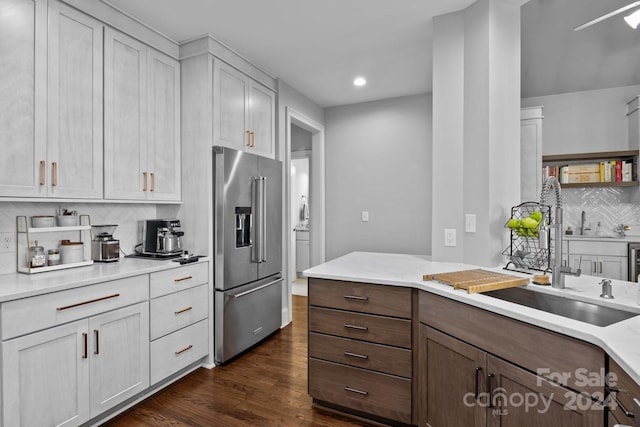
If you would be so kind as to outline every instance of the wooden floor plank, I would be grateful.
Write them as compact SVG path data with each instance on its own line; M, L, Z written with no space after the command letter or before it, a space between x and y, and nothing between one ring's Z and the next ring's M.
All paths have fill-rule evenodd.
M201 368L152 396L104 425L111 427L174 426L222 426L227 427L268 426L348 427L369 425L316 409L312 407L312 399L307 393L307 297L293 295L293 322L260 345L227 364L210 370Z

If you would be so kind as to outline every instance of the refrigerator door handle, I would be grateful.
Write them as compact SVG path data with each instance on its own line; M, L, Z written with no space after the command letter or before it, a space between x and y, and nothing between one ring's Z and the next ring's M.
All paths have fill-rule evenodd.
M258 287L235 295L233 295L233 299L237 299L247 295L253 293L270 286L277 283L282 282L282 278L280 278L263 285L262 285Z
M258 263L266 262L266 222L266 177L261 176L254 178L254 205L256 209L256 241L254 247L254 261Z

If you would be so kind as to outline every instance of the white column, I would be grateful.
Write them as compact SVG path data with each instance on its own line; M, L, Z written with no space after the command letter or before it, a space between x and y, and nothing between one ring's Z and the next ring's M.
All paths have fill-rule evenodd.
M506 234L503 227L510 213L511 206L518 204L520 199L519 115L520 105L520 4L507 0L479 0L465 10L434 18L433 115L433 224L432 255L434 260L462 262L484 266L496 266L502 263L502 252ZM444 247L444 229L456 229L456 247ZM464 222L465 214L476 214L476 233L465 232Z

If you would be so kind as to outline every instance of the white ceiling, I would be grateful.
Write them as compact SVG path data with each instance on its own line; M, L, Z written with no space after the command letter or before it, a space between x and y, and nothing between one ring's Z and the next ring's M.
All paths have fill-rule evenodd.
M177 42L188 40L208 33L274 76L280 78L322 107L349 104L431 91L432 17L464 8L474 0L158 0L103 0L124 11ZM523 34L523 70L522 93L524 97L579 90L640 84L640 28L636 33L622 22L622 15L579 32L573 33L573 27L626 4L631 0L532 0L523 6L522 28ZM368 85L357 89L352 84L353 78L360 75L367 77Z

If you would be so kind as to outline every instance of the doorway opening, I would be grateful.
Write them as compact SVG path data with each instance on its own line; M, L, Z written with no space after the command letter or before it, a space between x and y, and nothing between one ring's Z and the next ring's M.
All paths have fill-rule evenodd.
M288 307L292 306L292 294L307 295L306 279L302 274L303 270L325 262L324 169L324 126L288 107L286 107L286 157L285 168L289 171L285 188L287 194L286 225L286 238L288 266L286 273L287 279ZM289 321L292 313L288 313Z

